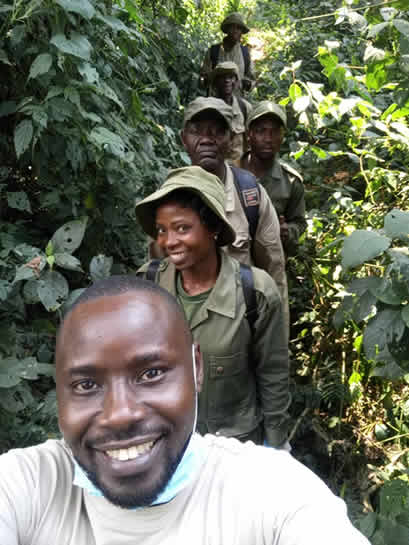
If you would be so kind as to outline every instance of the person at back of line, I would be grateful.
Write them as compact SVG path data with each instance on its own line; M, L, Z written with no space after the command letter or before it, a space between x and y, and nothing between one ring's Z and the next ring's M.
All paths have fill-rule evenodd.
M225 17L221 24L221 29L226 35L222 42L211 46L206 54L200 70L199 84L203 87L208 88L210 84L210 76L212 71L218 63L226 61L234 62L237 66L239 71L239 84L237 90L250 91L254 85L255 78L254 71L254 67L249 48L241 43L241 36L249 32L249 28L244 22L242 15L238 12L234 12Z

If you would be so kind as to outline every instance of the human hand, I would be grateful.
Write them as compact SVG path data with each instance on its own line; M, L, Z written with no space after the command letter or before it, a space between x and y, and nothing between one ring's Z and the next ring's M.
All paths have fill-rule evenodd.
M287 242L289 235L289 229L288 224L284 216L280 215L279 217L280 227L280 236L283 242Z

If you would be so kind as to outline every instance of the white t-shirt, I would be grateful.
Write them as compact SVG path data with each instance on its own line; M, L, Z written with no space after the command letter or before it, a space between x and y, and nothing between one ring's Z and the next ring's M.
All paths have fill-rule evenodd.
M50 440L39 446L11 451L0 457L0 545L244 545L368 545L368 541L352 526L347 517L344 503L332 494L321 480L286 452L256 446L251 443L243 444L235 440L209 435L199 440L208 453L206 461L189 486L168 504L134 510L128 510L113 506L105 498L93 496L73 484L73 463L69 452L61 441Z

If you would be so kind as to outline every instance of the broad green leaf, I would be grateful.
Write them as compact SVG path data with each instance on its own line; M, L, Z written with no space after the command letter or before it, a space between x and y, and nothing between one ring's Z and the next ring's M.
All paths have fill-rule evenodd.
M33 125L31 120L25 119L18 124L15 129L14 134L14 144L17 157L18 158L27 150L32 140L33 134Z
M404 242L409 243L409 211L403 211L398 209L394 209L386 215L384 224L384 228L388 236L392 238L398 238Z
M116 31L123 31L128 32L128 27L119 19L115 17L109 16L98 15L97 18L98 19L102 21L111 28Z
M409 37L409 22L405 20L401 19L394 19L393 24L397 30L403 34L407 37Z
M377 299L386 304L391 305L400 305L403 298L396 294L392 286L392 282L390 278L384 277L381 282L375 290L371 290L371 293L376 296Z
M366 80L366 84L369 89L379 90L383 85L387 83L387 73L385 69L385 64L381 62L372 62L367 65Z
M37 290L38 279L37 278L33 278L24 283L23 292L24 299L27 304L36 304L40 302L40 301Z
M99 81L99 75L96 69L93 67L88 63L80 63L77 68L81 76L90 84L98 83Z
M44 74L48 72L52 64L52 57L49 53L44 53L37 56L33 62L30 69L29 78L27 79L31 79Z
M60 307L68 295L69 291L69 287L67 281L61 274L56 271L48 271L38 280L37 287L37 292L40 299L47 311L55 311Z
M374 25L374 26L371 27L368 33L368 38L372 38L375 37L381 32L385 29L389 27L389 23L385 22Z
M63 88L58 86L52 86L48 92L46 97L45 100L46 101L50 100L51 99L62 94L63 94Z
M94 143L99 147L101 147L120 157L120 158L124 158L125 154L125 145L122 139L116 134L112 132L104 127L96 127L90 132L89 137L90 141Z
M55 232L51 240L54 254L60 253L65 254L65 253L72 254L80 245L83 239L88 219L89 218L85 217L84 218L66 223Z
M101 82L99 87L97 88L97 92L101 93L102 94L114 102L123 110L124 106L122 102L118 97L116 93L104 82Z
M17 282L21 280L25 280L33 278L38 278L41 272L44 268L46 264L46 258L42 255L37 255L26 263L18 268L14 279L13 283Z
M78 271L80 272L82 271L81 262L75 257L70 254L66 253L56 253L54 256L56 265L68 270Z
M95 13L95 9L91 3L87 0L56 0L56 3L60 5L65 11L69 12L78 13L83 17L89 20L93 17Z
M316 156L320 159L326 159L328 156L327 152L321 148L320 148L316 146L311 146L310 148Z
M35 270L31 268L26 265L22 265L17 269L15 277L13 281L13 283L15 283L22 280L28 280L34 278L37 276Z
M38 110L33 113L33 121L41 127L46 129L48 122L48 116L46 112L42 110Z
M390 246L391 242L389 238L372 231L357 230L345 239L341 254L342 256L342 266L345 268L351 268L362 264L380 255Z
M292 84L291 84L289 88L288 93L290 97L292 102L295 102L296 99L302 96L302 90L300 86L298 84L294 83Z
M7 199L8 205L12 208L27 212L32 213L30 202L27 195L24 191L20 191L16 192L7 192Z
M91 53L92 47L90 43L86 37L78 33L73 32L71 35L71 39L67 39L64 34L59 34L55 35L51 38L50 42L58 48L62 53L69 54L87 61L90 60Z
M401 314L400 310L390 309L385 309L378 313L376 316L369 320L367 327L365 328L363 341L365 352L368 358L374 360L380 359L378 354L384 350L388 342L392 341L393 338L401 336L404 330L404 323L401 318Z
M409 328L409 303L407 303L401 312L402 319L405 323L408 328Z
M65 314L71 307L79 296L84 292L86 288L81 288L71 291L68 297L64 303L61 310L62 310L63 314Z
M111 273L111 269L113 264L113 258L100 254L101 255L94 256L91 261L90 266L90 272L93 282L95 282L98 280L109 277Z

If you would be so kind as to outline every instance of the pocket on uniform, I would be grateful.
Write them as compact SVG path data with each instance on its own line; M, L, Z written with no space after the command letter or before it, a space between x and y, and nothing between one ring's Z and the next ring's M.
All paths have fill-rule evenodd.
M237 411L248 399L249 390L251 389L251 384L249 383L252 379L249 372L249 364L247 354L242 351L232 355L220 357L213 356L210 363L208 392L209 398L209 409L214 417L219 417L227 413L231 414Z

